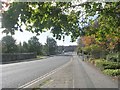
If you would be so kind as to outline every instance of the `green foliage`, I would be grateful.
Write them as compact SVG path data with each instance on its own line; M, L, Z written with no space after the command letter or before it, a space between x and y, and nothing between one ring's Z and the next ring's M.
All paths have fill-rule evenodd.
M16 41L17 40L13 40L15 39L11 36L7 36L3 37L1 41L2 45L1 44L2 49L2 53L28 53L33 52L38 54L36 55L53 55L57 53L57 45L56 41L52 38L47 38L46 43L47 44L43 45L39 42L39 39L35 36L31 37L28 41L28 44L27 42L23 42L23 44L19 43L17 46Z
M90 54L91 50L91 47L89 46L85 46L87 47L82 47L82 52L83 50L86 54Z
M77 54L78 54L82 53L82 49L78 44L77 50Z
M62 7L67 8L69 6L71 6L71 2L56 2L54 6L53 3L49 2L13 2L10 6L9 10L3 13L3 27L6 28L5 33L10 33L14 34L14 30L18 30L22 31L21 25L22 26L24 23L26 26L26 30L33 32L34 32L38 35L46 29L49 30L51 29L51 31L57 39L61 39L61 34L65 35L63 34L69 35L71 31L74 36L76 35L79 36L78 20L77 14L73 11L72 11L69 16L66 11L66 10L61 9L64 8ZM75 29L78 32L78 33L75 33ZM19 17L20 19L20 20L18 19Z
M118 43L120 42L119 37L120 39L120 19L119 21L120 17L119 18L120 14L120 10L119 6L120 2L109 2L108 4L107 2L102 10L100 9L99 9L100 11L98 17L96 18L97 19L92 21L92 25L90 26L89 27L86 31L86 34L89 35L94 35L96 40L99 44L101 43L105 43L100 46L105 48L103 49L113 50ZM117 52L119 51L117 48Z
M23 51L23 47L21 41L17 46L19 54L20 53L24 52Z
M29 49L27 50L30 52L36 52L38 56L39 55L42 54L42 45L43 44L39 43L39 39L35 36L34 36L29 39L31 40L28 40Z
M22 31L21 27L22 23L18 23L19 21L19 19L18 19L20 15L24 15L24 14L26 10L27 4L25 3L21 3L21 4L17 2L16 3L12 3L10 6L9 10L4 12L5 13L2 13L3 18L2 19L2 27L6 29L2 32L4 32L8 34L9 33L14 34L15 30L21 30ZM26 12L27 17L28 16L28 12Z
M106 58L108 60L115 62L120 62L119 57L119 53L111 53L107 55Z
M21 47L23 47L23 51L24 53L28 53L29 51L29 46L27 42L23 42L23 46Z
M119 76L120 74L120 69L105 69L104 71L103 69L103 73L111 76Z
M12 33L13 35L15 30L19 30L22 31L22 25L25 24L26 26L26 30L30 31L37 34L38 35L42 32L49 30L52 32L54 37L56 37L56 39L59 39L64 38L65 35L71 35L72 41L76 40L80 35L82 36L86 35L91 36L93 35L98 43L105 42L105 44L104 45L100 45L106 49L113 49L114 47L114 45L113 44L111 48L111 42L116 45L120 40L119 41L120 35L120 7L119 9L120 2L106 2L104 3L105 5L103 7L103 3L100 3L92 2L78 3L77 5L73 5L72 2L54 2L54 4L51 2L13 2L10 6L9 10L3 13L3 21L2 19L3 24L3 28L6 28L4 32L7 33ZM76 7L81 8L83 9L77 9L76 11ZM95 17L95 15L98 17L94 18L90 18L92 17ZM108 39L108 36L112 38ZM97 24L96 22L97 20Z
M45 43L45 46L44 44L42 49L43 55L47 56L45 55L49 55L48 48L48 47Z
M103 50L100 46L96 44L93 44L89 46L82 47L83 52L87 54L92 55L93 58L100 58L100 56L103 51Z
M2 43L2 52L5 53L12 53L17 52L17 48L16 41L12 36L6 35L8 36L4 36L1 41Z
M102 59L97 59L95 60L91 60L92 63L94 61L94 63L97 67L101 69L103 73L111 76L119 76L120 74L120 63L116 62L113 62Z
M47 37L46 44L45 46L47 55L53 55L57 53L57 50L56 52L57 48L57 44L56 41L52 38Z
M100 68L101 70L108 69L120 69L120 64L117 62L112 62L104 60L98 59L100 60L95 60L95 62L96 66Z
M81 48L83 49L83 51L94 53L94 52L98 52L102 49L98 46L99 45L93 44L92 45Z
M113 10L112 11L109 7L105 7L105 10L103 9L99 11L98 9L99 9L103 8L101 3L93 3L95 2L87 3L89 2L84 3L80 3L77 5L72 5L72 2L53 2L55 3L54 6L52 2L13 2L10 6L9 10L3 13L3 27L7 28L6 29L6 33L11 32L18 29L22 31L21 29L21 27L23 23L28 27L26 29L37 34L39 34L39 32L43 32L44 30L42 29L50 29L51 27L51 30L54 35L58 39L62 38L61 37L61 34L64 34L69 35L71 32L72 40L74 40L81 34L80 31L83 32L79 26L79 23L83 24L87 22L89 17L92 16L94 16L98 11L100 15L101 14L104 14L109 11L111 10L110 14ZM81 16L82 12L85 13L86 13L86 15L83 22L78 19L81 19L82 15ZM84 9L86 11L77 10L79 11L73 10L77 7L80 7ZM110 5L112 5L111 2ZM70 8L71 10L71 11L69 10ZM20 20L18 19L19 17L20 19ZM34 27L34 31L33 29ZM115 8L115 5L114 6ZM102 11L104 12L101 12Z

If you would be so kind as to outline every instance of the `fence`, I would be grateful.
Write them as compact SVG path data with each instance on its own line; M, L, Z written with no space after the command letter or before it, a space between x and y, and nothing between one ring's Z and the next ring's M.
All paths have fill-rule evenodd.
M16 61L28 59L36 58L36 53L2 53L2 61L3 63L6 62Z

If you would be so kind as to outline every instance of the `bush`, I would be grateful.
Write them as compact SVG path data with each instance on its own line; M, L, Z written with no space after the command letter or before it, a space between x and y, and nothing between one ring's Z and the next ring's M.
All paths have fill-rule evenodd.
M95 60L95 65L98 67L102 70L104 69L104 66L105 60L99 59L97 60Z
M105 60L100 59L95 61L95 65L101 69L101 70L108 69L120 69L120 63L107 61Z
M114 62L120 62L119 58L119 54L118 53L114 53L112 54L108 54L106 57L106 59Z
M105 67L103 68L106 69L120 69L120 64L118 63L113 62L115 63L113 63L112 61L111 63L107 63Z
M91 54L93 58L100 58L101 54L102 51L103 53L103 50L99 45L95 44L87 46L86 46L81 49L84 51L84 54Z
M116 76L120 75L120 69L114 69L116 70L112 69L107 69L102 71L104 72L102 73L112 76Z

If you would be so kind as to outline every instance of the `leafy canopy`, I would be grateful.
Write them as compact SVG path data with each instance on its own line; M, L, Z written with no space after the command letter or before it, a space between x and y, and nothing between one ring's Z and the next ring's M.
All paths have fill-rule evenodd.
M16 40L11 36L7 36L9 35L5 36L4 36L1 41L2 43L2 52L5 53L12 53L17 51L17 49Z
M17 30L23 31L22 29L22 25L25 25L27 30L37 34L38 35L42 32L47 31L45 30L50 30L57 39L61 39L61 36L63 39L65 35L71 35L73 41L78 37L81 35L86 35L86 32L87 32L88 35L93 35L93 34L98 36L97 39L103 38L105 37L97 34L99 34L103 33L108 34L119 29L120 21L119 22L120 16L120 2L110 2L100 3L90 2L78 3L74 4L71 2L12 2L10 6L8 11L4 12L3 15L3 27L6 28L4 32L9 33L9 32L13 34L14 34L14 31ZM90 26L91 26L94 21L91 17L95 17L93 16L98 15L98 17L96 18L100 24L100 25L99 29L93 29L94 27L90 30L94 30L93 31L85 31L83 27ZM104 21L105 19L105 23ZM114 27L115 25L115 29Z

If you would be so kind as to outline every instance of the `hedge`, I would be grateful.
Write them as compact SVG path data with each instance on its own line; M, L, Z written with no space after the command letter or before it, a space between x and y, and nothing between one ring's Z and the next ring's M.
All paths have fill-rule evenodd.
M111 76L116 76L120 75L120 69L105 69L104 71L103 69L103 73Z
M120 69L120 63L116 62L112 62L104 60L100 60L102 59L98 60L95 60L95 62L96 66L103 70L106 69Z

